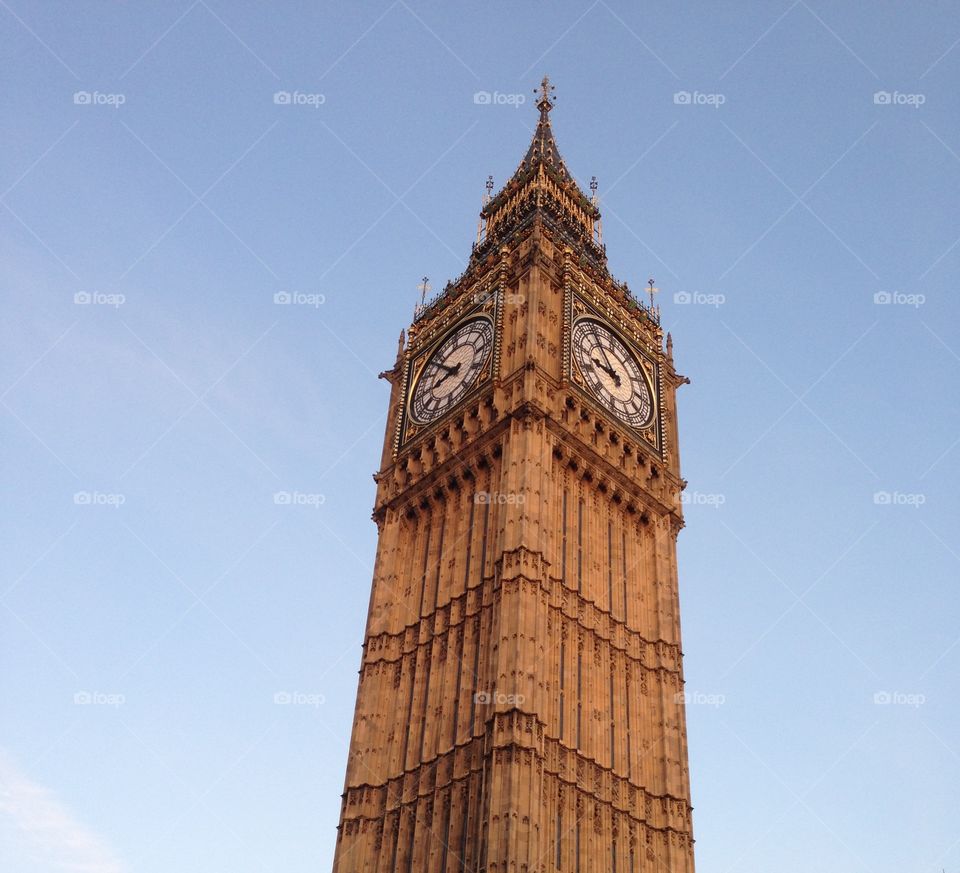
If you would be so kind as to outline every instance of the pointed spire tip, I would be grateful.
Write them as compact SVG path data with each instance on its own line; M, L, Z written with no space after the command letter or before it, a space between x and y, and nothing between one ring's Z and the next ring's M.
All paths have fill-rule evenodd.
M541 113L541 118L546 118L547 113L551 111L555 104L555 100L551 96L552 92L555 91L555 86L550 84L549 75L544 75L540 85L534 92L538 97L536 104Z

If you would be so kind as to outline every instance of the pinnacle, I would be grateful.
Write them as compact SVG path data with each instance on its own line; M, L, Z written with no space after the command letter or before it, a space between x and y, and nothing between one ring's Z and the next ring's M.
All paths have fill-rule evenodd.
M497 201L512 184L520 181L541 165L563 185L572 184L583 201L590 202L577 185L559 152L549 116L555 105L555 98L551 95L555 88L546 76L534 93L538 95L536 105L539 111L539 117L536 129L526 153L511 178L493 201Z
M564 182L572 178L558 150L548 115L556 103L552 95L555 86L551 85L548 77L544 76L540 86L535 92L539 95L536 105L540 112L540 116L535 133L526 154L521 162L515 175L519 175L541 163L559 175Z

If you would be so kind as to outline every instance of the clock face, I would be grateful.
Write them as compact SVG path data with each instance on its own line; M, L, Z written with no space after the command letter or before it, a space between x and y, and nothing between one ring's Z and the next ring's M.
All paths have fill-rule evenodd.
M652 417L653 405L650 387L636 356L612 331L599 321L581 318L574 325L572 335L572 353L585 382L607 408L622 421L635 428L647 427Z
M493 346L493 325L487 318L477 318L461 324L440 343L422 369L412 390L410 404L410 415L415 423L424 424L434 421L459 402L475 384Z

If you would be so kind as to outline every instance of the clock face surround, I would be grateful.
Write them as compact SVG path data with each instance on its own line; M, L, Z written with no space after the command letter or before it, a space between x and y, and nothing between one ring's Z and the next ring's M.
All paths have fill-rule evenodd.
M494 332L492 323L488 318L480 317L463 322L444 338L431 354L418 375L410 393L409 411L412 422L422 425L429 424L443 415L460 401L476 383L493 347Z
M650 384L636 355L609 327L599 320L584 317L575 321L572 332L572 354L587 386L606 408L619 419L634 428L643 428L649 425L653 417L654 407Z

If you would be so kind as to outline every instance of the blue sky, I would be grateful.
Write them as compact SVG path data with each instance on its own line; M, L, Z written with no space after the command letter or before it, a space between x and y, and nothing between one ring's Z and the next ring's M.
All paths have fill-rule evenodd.
M695 834L701 871L952 870L960 868L960 732L958 726L960 511L959 123L960 19L956 3L835 5L820 2L652 4L387 2L331 5L174 0L164 4L0 2L3 149L0 176L3 581L0 590L0 863L16 871L317 871L330 866L375 544L371 510L388 391L376 374L390 365L425 274L437 289L465 267L487 174L501 185L522 157L535 123L532 90L546 71L557 85L554 129L566 162L583 184L598 176L611 269L638 290L654 275L679 366L693 381L681 394L682 461L690 495L680 555Z

